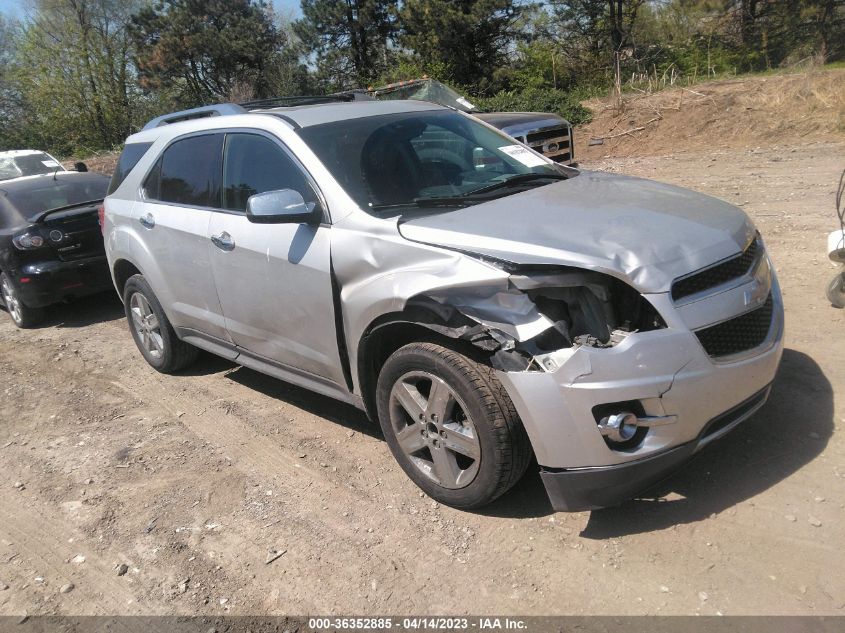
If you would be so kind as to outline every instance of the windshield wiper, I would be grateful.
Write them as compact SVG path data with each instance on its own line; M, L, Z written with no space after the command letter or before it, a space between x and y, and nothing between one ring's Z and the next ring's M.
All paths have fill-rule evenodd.
M552 174L528 173L526 174L518 174L497 182L468 192L461 196L472 197L501 189L532 182L536 180L550 179L555 180L567 180L568 176L561 174Z
M449 207L459 205L466 205L483 202L489 199L485 194L499 190L533 182L537 180L549 179L554 180L567 180L568 176L561 174L545 174L530 173L526 174L517 174L506 179L459 195L425 198L416 198L411 201L401 203L380 205L373 205L370 209L381 210L412 207Z
M411 201L399 203L375 205L369 207L373 210L385 210L406 208L413 207L421 208L426 207L453 207L457 205L466 205L480 201L473 198L459 197L416 198Z

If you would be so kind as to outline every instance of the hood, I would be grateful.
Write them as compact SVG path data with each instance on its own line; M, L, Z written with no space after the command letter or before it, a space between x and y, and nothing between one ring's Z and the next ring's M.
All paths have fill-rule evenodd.
M603 173L583 171L570 179L469 207L400 221L399 230L406 239L437 245L493 258L518 265L566 265L604 272L624 279L644 293L668 292L674 279L741 252L757 231L741 209L715 198L673 186L642 179Z
M548 128L568 127L569 123L557 114L529 112L471 112L472 115L512 136L523 136L529 133Z

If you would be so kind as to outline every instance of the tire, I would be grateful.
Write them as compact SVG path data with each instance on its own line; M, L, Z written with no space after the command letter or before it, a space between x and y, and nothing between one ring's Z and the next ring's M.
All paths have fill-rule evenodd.
M828 285L826 293L828 299L833 306L837 308L845 308L845 270L836 274L836 276L832 279Z
M177 336L154 293L142 275L136 274L129 278L124 287L123 296L125 311L130 331L139 350L150 365L159 372L168 374L176 372L192 364L197 359L198 349L180 340Z
M510 399L491 368L473 361L462 354L433 343L413 343L400 348L387 359L379 374L376 394L379 421L388 445L396 460L411 480L433 499L446 505L466 509L476 508L490 503L514 486L524 474L531 457L530 442Z
M11 280L5 272L0 275L0 296L5 307L15 325L20 328L28 328L36 326L44 320L45 312L42 308L33 308L26 305L20 298L17 290Z

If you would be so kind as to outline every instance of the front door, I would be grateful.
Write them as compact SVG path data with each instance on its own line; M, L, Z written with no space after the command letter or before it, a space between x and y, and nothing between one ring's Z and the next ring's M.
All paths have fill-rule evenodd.
M228 332L232 340L239 346L258 356L344 384L336 335L330 265L330 225L311 226L303 224L254 224L247 219L245 212L247 200L253 194L289 188L298 191L308 203L317 203L318 197L301 167L278 141L257 133L228 133L225 140L223 175L223 209L213 214L209 227L209 244L213 273Z

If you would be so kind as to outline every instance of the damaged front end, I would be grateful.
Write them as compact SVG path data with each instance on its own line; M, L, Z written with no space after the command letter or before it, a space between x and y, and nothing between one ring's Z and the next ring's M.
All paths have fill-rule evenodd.
M507 372L530 371L552 371L558 368L555 352L581 347L608 348L617 345L632 333L665 328L666 324L648 300L623 281L602 273L568 268L542 269L514 269L508 278L507 287L447 288L414 296L409 299L404 310L406 318L450 338L466 341L483 351L494 368Z

